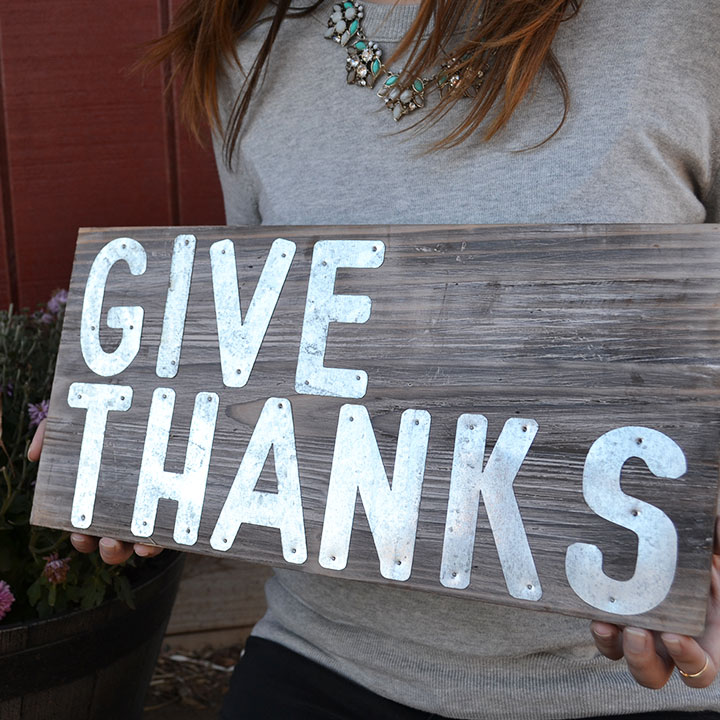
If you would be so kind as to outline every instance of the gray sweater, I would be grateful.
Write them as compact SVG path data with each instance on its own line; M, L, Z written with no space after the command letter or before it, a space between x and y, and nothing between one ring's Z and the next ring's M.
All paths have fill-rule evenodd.
M720 1L706 0L586 0L579 15L562 26L553 47L566 73L571 93L571 111L560 133L547 143L525 152L552 133L562 115L562 101L555 83L544 77L501 134L488 143L474 139L453 150L423 155L428 146L448 132L464 110L460 102L444 120L422 134L403 133L371 89L346 85L345 50L322 37L333 2L326 2L311 18L287 21L279 34L261 91L257 94L231 172L218 160L229 224L509 223L571 223L604 222L681 223L718 222L720 199ZM568 718L669 709L720 709L720 685L691 691L675 676L661 692L638 687L622 662L614 663L598 655L591 641L587 620L278 569L267 585L268 612L253 632L280 643L393 700L445 716L460 718ZM389 7L366 2L365 33L388 53L412 22L416 6ZM221 82L221 104L225 115L242 82L242 72L233 66ZM251 65L267 25L245 37L237 48L244 68Z

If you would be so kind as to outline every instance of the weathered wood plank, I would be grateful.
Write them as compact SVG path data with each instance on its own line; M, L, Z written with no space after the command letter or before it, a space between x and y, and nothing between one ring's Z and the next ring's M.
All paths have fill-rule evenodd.
M309 559L298 569L337 575L319 555L338 421L344 405L367 407L387 476L391 478L402 412L409 409L428 411L431 422L411 577L403 583L380 576L378 555L362 501L358 499L347 566L341 576L568 613L644 624L649 627L696 633L703 625L717 492L720 377L718 373L720 240L717 226L366 227L314 228L152 228L89 230L80 234L32 521L72 529L70 517L86 410L67 406L70 385L80 381L132 387L132 405L126 412L109 412L91 532L136 540L130 529L146 436L156 437L158 428L148 429L149 408L155 388L177 390L165 471L182 473L196 393L216 393L219 407L198 541L185 550L284 565L279 530L244 523L227 553L211 548L210 539L265 402L272 396L291 405ZM677 565L671 589L661 604L637 616L590 606L572 591L566 573L566 550L572 543L592 543L602 550L604 573L625 582L636 572L638 533L596 515L583 496L583 469L590 446L604 434L624 426L650 428L672 439L685 455L689 468L677 481L657 477L637 458L622 467L622 490L629 496L661 510L677 531ZM511 597L503 573L513 564L500 559L484 502L479 505L470 584L465 590L443 587L440 577L457 422L461 414L484 415L488 422L486 461L509 417L535 421L539 429L512 485L543 596L533 601ZM369 375L363 398L323 397L296 392L295 381L313 248L319 239L369 241L385 248L381 267L338 269L334 294L370 296L372 304L368 323L331 322L323 366L354 369ZM273 239L290 238L298 247L247 385L239 389L223 385L208 249L215 240L234 239L243 320ZM111 268L102 307L141 306L145 312L139 352L125 372L105 379L88 370L79 343L83 294L90 266L105 243L119 237L135 238L147 252L147 272L132 277L124 261ZM177 377L161 379L155 372L174 238L192 232L198 241ZM152 542L171 547L177 503L160 499ZM116 349L122 334L102 321L99 340L107 353ZM256 485L257 492L277 490L272 454ZM628 514L647 516L646 507L636 503Z
M42 718L48 716L49 711L59 713L61 709L70 713L64 717L88 718L87 710L93 699L93 683L86 678L81 678L71 682L25 695L21 700L22 704L21 718ZM12 699L9 703L15 703Z
M224 628L219 630L205 630L194 632L171 634L166 635L163 642L163 652L171 652L191 653L205 651L209 648L225 649L234 646L243 647L251 633L254 624L245 626Z
M229 631L238 628L250 628L263 616L265 609L264 583L271 573L270 567L251 564L234 559L202 556L189 556L187 560L167 630L168 635Z
M7 173L3 171L4 152L0 149L0 310L8 307L12 301L13 294L10 267L14 263L13 248L9 245L7 229L12 227L11 218L6 212L11 206L10 197L7 180ZM2 91L2 57L0 53L0 113L3 106ZM4 143L4 113L0 117L0 142Z
M191 134L184 123L179 106L181 84L178 78L173 88L172 122L175 129L176 155L175 170L177 177L177 204L179 215L179 225L202 225L225 224L225 215L223 197L212 148L212 138L209 128L202 130L202 142L198 142ZM178 0L168 0L168 17L175 17L182 3Z
M145 77L129 72L140 56L143 44L160 35L158 3L141 0L127 0L124 13L118 14L112 6L81 0L70 0L52 9L34 0L4 0L2 7L2 52L7 153L8 187L4 190L11 195L19 304L34 307L37 302L45 302L57 287L67 287L78 225L100 223L162 224L171 222L167 181L168 172L163 120L162 78L158 72Z

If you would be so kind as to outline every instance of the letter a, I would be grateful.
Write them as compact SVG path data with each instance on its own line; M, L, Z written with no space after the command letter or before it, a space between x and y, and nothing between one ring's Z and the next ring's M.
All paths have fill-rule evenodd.
M302 564L307 558L307 553L291 405L286 398L271 398L266 401L210 540L211 547L217 550L228 551L232 545L242 524L247 523L280 529L283 557L289 563ZM277 482L277 493L255 491L255 487L265 464L271 448L273 449Z

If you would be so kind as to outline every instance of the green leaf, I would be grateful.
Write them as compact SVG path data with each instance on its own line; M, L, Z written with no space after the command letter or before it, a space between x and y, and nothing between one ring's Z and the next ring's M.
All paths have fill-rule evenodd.
M49 617L52 613L52 609L48 603L46 599L43 598L37 605L37 610L38 614L41 619L45 619Z
M83 596L83 589L75 585L68 585L66 589L66 593L69 603L77 603Z
M134 598L134 594L130 583L127 577L123 575L119 575L114 578L114 588L117 595L126 605L132 609L135 609Z
M30 585L27 591L27 595L30 602L32 606L36 606L41 598L42 592L42 578L38 578L37 580Z

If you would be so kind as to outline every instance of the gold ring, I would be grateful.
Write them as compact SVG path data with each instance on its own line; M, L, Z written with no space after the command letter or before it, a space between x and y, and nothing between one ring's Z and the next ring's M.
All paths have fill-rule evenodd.
M709 657L707 653L705 653L705 662L702 668L698 672L692 673L687 673L678 667L678 670L681 675L686 678L696 678L700 676L705 672L708 667L709 663Z

